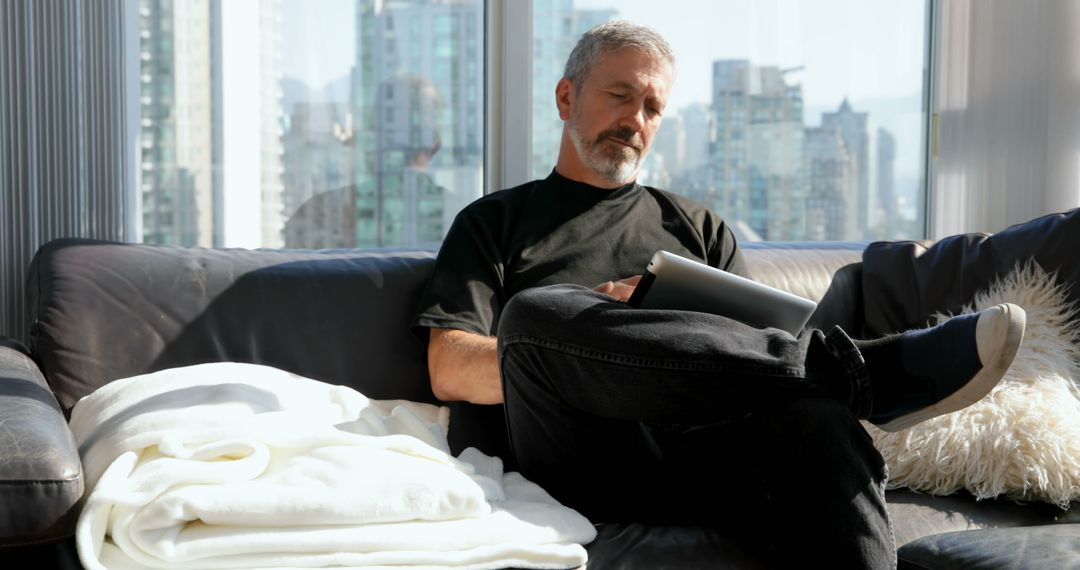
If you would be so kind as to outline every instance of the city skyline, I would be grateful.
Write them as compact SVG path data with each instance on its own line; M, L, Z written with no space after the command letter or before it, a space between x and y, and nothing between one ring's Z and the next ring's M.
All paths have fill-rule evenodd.
M394 245L437 247L457 211L483 191L483 5L477 0L335 0L324 7L348 12L352 52L320 58L328 49L310 30L331 25L333 37L347 24L293 0L263 0L258 35L256 85L248 91L262 101L257 105L256 166L251 168L258 191L247 199L258 215L228 207L221 165L221 106L220 47L193 48L213 24L212 0L175 4L169 0L142 0L144 5L177 17L172 44L162 41L168 29L142 37L158 40L158 58L150 57L151 93L144 92L144 229L146 242L215 245L224 243L226 211L257 219L260 244L266 247L360 247ZM725 216L748 239L873 239L905 234L917 225L918 174L905 173L905 162L922 150L908 140L920 121L907 121L899 133L888 126L910 112L893 113L894 121L880 119L875 110L845 96L826 105L806 101L815 69L769 65L747 58L712 58L707 73L681 67L676 89L708 76L710 97L678 106L674 96L639 180L693 197ZM550 97L567 55L582 32L603 21L628 16L604 3L581 0L536 0L533 18L533 176L544 177L554 164L562 129ZM200 93L201 99L168 99L168 90L187 97ZM347 74L333 71L354 54ZM325 194L319 205L308 203L318 194ZM297 33L309 34L297 46Z

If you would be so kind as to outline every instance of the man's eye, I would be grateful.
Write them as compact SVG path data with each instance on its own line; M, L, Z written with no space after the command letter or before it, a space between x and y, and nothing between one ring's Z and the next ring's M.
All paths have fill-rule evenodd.
M619 100L623 100L627 99L628 96L626 94L614 92L609 92L609 96L610 95L614 98Z

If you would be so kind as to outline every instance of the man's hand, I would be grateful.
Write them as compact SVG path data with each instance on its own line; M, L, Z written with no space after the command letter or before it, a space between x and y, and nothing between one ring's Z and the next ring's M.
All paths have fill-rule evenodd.
M593 290L614 297L617 301L626 302L633 293L642 276L636 275L631 277L626 278L615 281L609 281L596 286Z

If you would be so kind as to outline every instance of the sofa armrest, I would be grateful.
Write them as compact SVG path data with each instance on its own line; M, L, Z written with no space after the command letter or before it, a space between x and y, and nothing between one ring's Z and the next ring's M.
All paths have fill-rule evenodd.
M53 541L72 534L83 489L83 476L78 452L63 415L39 368L19 344L1 339L0 344L0 546L25 545Z

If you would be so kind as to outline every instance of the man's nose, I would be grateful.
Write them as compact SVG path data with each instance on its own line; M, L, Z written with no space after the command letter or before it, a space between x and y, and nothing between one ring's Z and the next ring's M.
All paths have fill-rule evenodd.
M636 133L643 130L646 120L646 112L643 106L641 107L630 107L624 114L622 120L622 125L632 130Z

